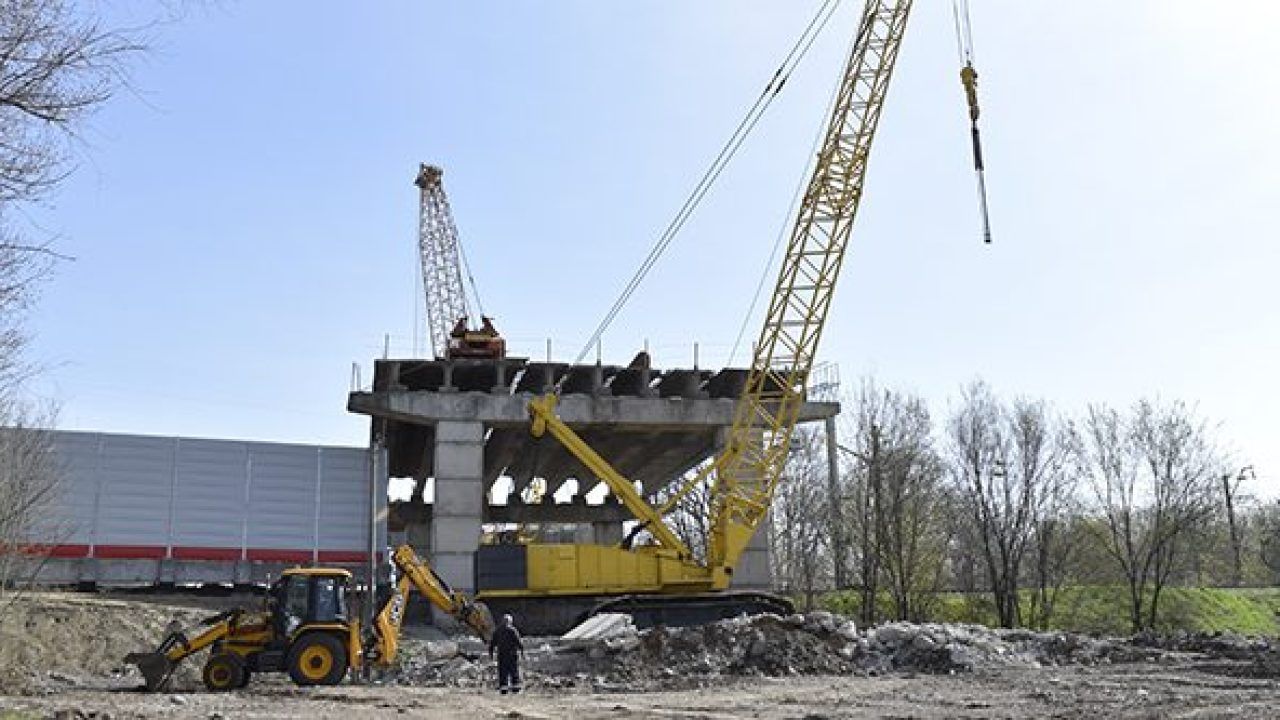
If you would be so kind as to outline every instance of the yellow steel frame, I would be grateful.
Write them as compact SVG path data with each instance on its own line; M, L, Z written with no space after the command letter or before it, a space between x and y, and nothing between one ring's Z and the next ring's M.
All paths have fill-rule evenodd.
M688 548L667 526L660 515L637 491L634 484L623 476L602 457L555 415L556 395L548 395L530 401L528 408L532 419L531 434L538 438L549 432L591 471L598 478L607 484L616 497L643 523L663 547L675 552L676 556L687 559L693 555Z
M705 481L712 492L712 520L706 572L718 589L727 586L732 569L766 515L784 473L790 441L805 399L805 390L862 195L869 153L914 0L867 0L817 160L792 231L776 285L724 451L656 510L637 494L634 487L554 415L554 394L529 403L535 436L548 429L631 509L661 545L687 563L689 551L661 520L685 494Z

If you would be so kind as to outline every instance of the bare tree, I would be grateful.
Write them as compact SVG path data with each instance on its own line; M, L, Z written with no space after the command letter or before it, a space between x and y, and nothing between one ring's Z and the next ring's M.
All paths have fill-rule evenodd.
M1230 545L1232 571L1229 583L1232 587L1241 587L1244 577L1244 532L1240 515L1241 506L1250 499L1242 495L1241 489L1245 480L1251 476L1257 479L1252 466L1245 466L1234 474L1222 474L1221 483L1225 513L1228 525L1228 534Z
M1156 626L1161 593L1186 548L1183 541L1193 528L1210 516L1222 465L1219 453L1209 437L1206 425L1180 402L1162 405L1144 399L1136 405L1127 421L1111 408L1092 406L1087 415L1085 457L1097 510L1105 520L1103 544L1121 571L1128 587L1131 625L1135 631Z
M24 382L35 370L26 358L25 314L35 298L40 281L51 271L51 263L61 256L51 249L49 240L28 242L13 222L16 208L23 204L42 201L67 174L72 141L85 118L124 84L124 61L141 48L132 31L105 30L92 16L93 8L62 0L0 0L0 428L0 543L0 595L20 584L39 563L37 552L50 527L46 509L56 490L56 469L52 457L50 435L42 429L52 423L52 415L39 411L24 389Z
M952 416L949 431L955 479L980 543L999 623L1005 627L1016 627L1021 621L1019 594L1023 568L1041 522L1054 516L1058 499L1069 494L1069 467L1071 444L1066 426L1042 401L1016 400L1006 409L983 381L975 381L963 391L959 407Z
M678 538L693 552L695 560L705 563L710 532L711 496L709 486L704 482L692 488L679 499L666 517L667 523ZM674 482L666 492L673 493L682 486L684 482ZM655 500L664 501L668 494L664 493ZM694 468L689 474L696 473L699 468Z
M856 509L852 516L859 566L860 620L868 625L877 619L877 598L882 586L888 591L895 619L918 619L939 583L945 558L948 528L945 517L941 464L932 444L932 419L922 398L881 387L869 378L863 380L856 395L847 404L852 408L851 453L856 461L852 474Z
M123 84L124 61L141 47L129 32L108 30L74 4L63 0L0 0L0 205L40 199L66 175L67 139L72 136L81 120L107 100Z
M1081 518L1069 509L1070 504L1064 503L1035 522L1032 549L1033 560L1031 569L1034 585L1030 596L1028 624L1042 630L1047 630L1053 617L1062 588L1073 574L1080 538L1084 531Z
M43 546L61 539L61 530L50 516L50 509L58 490L58 469L53 453L51 434L45 428L51 424L51 419L32 413L26 403L14 403L11 398L0 396L0 490L0 618L4 614L24 584L35 576L44 560Z
M1280 584L1280 501L1273 501L1263 505L1256 510L1250 525L1253 529L1256 543L1257 559L1263 568L1265 584Z
M830 549L828 498L823 436L803 429L796 432L785 482L779 484L770 513L770 541L775 579L783 592L803 595L805 609L811 609L818 592L828 586L832 568Z

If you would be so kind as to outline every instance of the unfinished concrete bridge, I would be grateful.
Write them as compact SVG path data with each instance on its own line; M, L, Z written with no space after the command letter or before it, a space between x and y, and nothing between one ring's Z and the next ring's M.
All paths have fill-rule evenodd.
M528 400L558 387L560 417L624 475L640 484L649 499L660 495L671 483L719 451L747 377L746 369L732 368L717 370L651 368L643 354L627 366L534 362L518 358L495 360L453 359L448 360L392 359L376 361L372 391L350 393L347 409L372 417L372 432L385 448L385 461L374 464L388 477L414 478L420 491L429 477L435 479L432 504L394 504L389 530L430 554L434 566L459 589L470 592L485 589L483 567L477 578L476 557L485 523L571 523L579 526L579 541L610 543L622 539L622 523L633 518L629 511L610 496L601 504L588 504L584 497L598 482L576 459L551 438L535 439L529 434ZM767 540L762 532L744 556L735 576L739 588L768 588L770 581ZM803 408L801 422L825 419L838 413L838 403L810 403ZM536 477L545 480L548 488L540 504L521 504L521 493ZM579 481L577 493L571 502L557 504L552 498L571 480ZM506 498L488 501L499 478L510 478L512 490Z

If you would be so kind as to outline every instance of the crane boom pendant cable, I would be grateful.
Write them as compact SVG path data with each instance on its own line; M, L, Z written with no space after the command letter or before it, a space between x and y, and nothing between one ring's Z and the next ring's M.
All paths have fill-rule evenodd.
M780 93L792 73L806 55L842 0L824 0L811 20L777 68L766 85L661 235L574 360L575 365L583 360L624 307L640 284L687 222L723 171L736 154L768 108Z

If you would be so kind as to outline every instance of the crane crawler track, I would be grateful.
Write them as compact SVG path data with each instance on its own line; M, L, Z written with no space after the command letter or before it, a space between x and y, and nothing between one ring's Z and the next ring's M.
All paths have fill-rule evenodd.
M582 619L604 613L625 613L631 615L636 628L646 628L658 626L677 627L701 625L739 616L770 613L786 617L794 612L794 605L789 599L768 593L743 591L706 593L686 595L629 595L610 599L595 606Z

